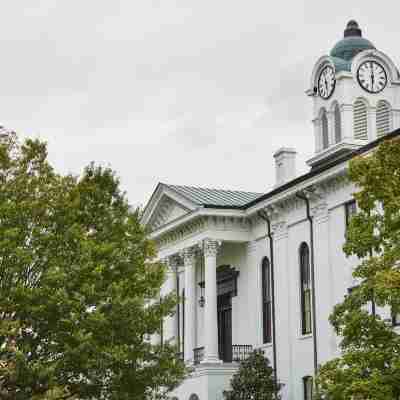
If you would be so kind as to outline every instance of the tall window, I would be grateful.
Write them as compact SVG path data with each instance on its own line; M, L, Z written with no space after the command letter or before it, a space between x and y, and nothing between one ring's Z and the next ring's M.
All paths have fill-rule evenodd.
M381 100L377 103L376 114L376 122L377 136L380 137L388 133L389 133L390 129L391 121L391 113L390 108L391 110L390 104L385 101Z
M321 123L322 141L322 145L323 149L325 149L329 147L328 121L327 119L326 110L324 109L322 109L321 114Z
M338 104L336 104L334 110L334 119L335 139L335 143L337 143L341 142L342 138L341 129L341 116L340 109Z
M350 202L345 203L345 216L346 228L348 227L352 216L356 214L357 211L356 204L355 200L348 201Z
M272 306L271 287L271 268L269 260L267 257L264 257L262 261L262 299L263 307L262 311L263 317L263 343L270 343L271 341L272 312Z
M353 119L354 139L368 139L368 112L366 103L361 99L357 99L353 105Z
M307 244L303 242L300 247L300 271L301 293L301 310L302 330L302 334L308 334L312 332L311 293L311 280L310 259L310 255L309 248Z
M306 376L304 377L303 378L303 384L304 396L304 400L312 400L313 396L313 377L311 376Z

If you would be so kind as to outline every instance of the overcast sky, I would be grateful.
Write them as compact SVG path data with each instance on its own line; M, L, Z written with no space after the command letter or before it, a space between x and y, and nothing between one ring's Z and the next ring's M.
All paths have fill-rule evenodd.
M359 23L365 36L400 65L400 3L396 1L351 0L330 2L311 0L125 0L2 0L1 5L0 41L1 55L0 96L0 121L5 127L16 130L21 136L39 137L48 142L50 159L59 171L77 173L92 160L112 167L120 177L131 204L145 204L158 182L264 192L274 183L273 152L281 146L295 147L298 152L298 172L306 172L304 161L313 154L311 101L305 94L313 65L320 56L326 54L342 36L347 21L354 17Z

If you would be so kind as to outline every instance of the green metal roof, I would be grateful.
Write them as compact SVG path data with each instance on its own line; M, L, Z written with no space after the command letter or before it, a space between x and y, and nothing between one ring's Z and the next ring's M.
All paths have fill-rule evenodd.
M167 187L185 197L196 204L203 206L230 208L241 207L263 195L262 193L226 190L195 187L163 184Z

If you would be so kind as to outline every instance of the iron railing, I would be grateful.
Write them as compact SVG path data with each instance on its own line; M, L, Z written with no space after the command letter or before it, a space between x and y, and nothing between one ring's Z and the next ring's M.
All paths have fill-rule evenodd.
M194 365L198 365L204 358L204 347L201 347L193 349L194 357Z
M253 349L252 345L232 345L232 362L239 362L243 361L248 358ZM203 347L199 347L194 349L193 350L193 355L194 365L197 365L201 363L201 362L204 358L204 352L205 348ZM229 362L228 360L224 360L225 362Z
M239 362L243 361L248 358L253 349L252 345L233 345L232 348L232 361L235 362Z

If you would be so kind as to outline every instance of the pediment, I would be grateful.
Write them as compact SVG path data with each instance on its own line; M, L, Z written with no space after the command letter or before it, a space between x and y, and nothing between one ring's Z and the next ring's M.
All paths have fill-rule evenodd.
M154 211L149 223L151 230L157 229L187 214L191 210L189 210L171 198L165 195L160 202L157 207Z
M166 185L160 184L156 189L153 195L145 209L142 219L143 224L147 226L152 231L156 230L184 216L199 207L190 201L188 199L178 195L173 191L170 190Z

